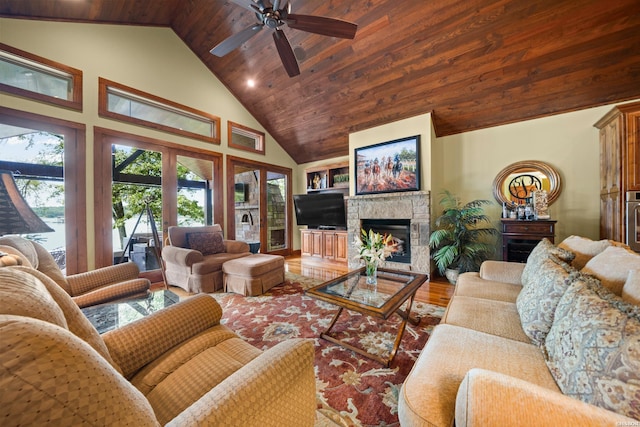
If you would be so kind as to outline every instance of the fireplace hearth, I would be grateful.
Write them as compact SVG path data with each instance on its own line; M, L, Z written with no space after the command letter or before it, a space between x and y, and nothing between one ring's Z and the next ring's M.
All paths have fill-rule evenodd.
M351 196L347 198L348 261L349 269L355 269L361 267L356 247L351 243L359 236L361 228L366 226L366 222L375 220L377 225L379 220L395 226L408 222L408 235L406 239L409 243L405 256L388 258L383 265L389 268L408 271L413 271L425 274L430 274L430 253L428 244L430 232L430 193L422 191L404 192ZM394 228L391 232L392 236L401 238L399 230ZM374 227L374 231L383 231Z

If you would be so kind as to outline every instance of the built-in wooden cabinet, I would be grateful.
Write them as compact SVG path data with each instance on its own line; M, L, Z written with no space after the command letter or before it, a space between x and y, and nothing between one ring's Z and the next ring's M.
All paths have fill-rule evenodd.
M302 256L310 256L325 260L342 263L347 263L347 243L348 239L346 230L329 230L303 229L301 232L301 252Z
M594 125L599 129L600 155L600 238L624 242L626 234L625 197L627 191L640 191L640 101L615 107Z
M320 166L306 169L306 180L307 192L339 190L348 193L349 183L349 166L347 162L340 163Z

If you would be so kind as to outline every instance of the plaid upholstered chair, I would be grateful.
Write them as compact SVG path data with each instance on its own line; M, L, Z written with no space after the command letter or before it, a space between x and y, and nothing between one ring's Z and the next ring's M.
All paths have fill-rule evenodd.
M45 274L24 266L0 268L0 385L0 417L3 426L36 425L167 426L314 426L316 408L313 343L309 340L293 339L282 342L263 352L245 342L221 322L222 308L210 295L200 294L100 336L69 296Z
M136 264L132 262L125 263L93 270L89 272L66 276L62 272L56 263L52 255L41 245L18 236L2 236L0 240L0 245L14 248L24 255L29 265L47 275L52 279L69 294L79 307L84 307L124 298L144 295L148 292L150 285L150 280L139 277L139 270Z

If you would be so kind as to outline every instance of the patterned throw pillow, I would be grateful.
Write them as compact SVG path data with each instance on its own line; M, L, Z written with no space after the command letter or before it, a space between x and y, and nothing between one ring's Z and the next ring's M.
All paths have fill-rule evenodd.
M552 325L557 304L571 283L580 276L579 272L566 263L551 255L540 263L536 283L526 287L518 294L516 305L524 332L531 340L533 344L543 347L548 332Z
M575 255L571 252L557 247L546 238L543 238L536 246L529 255L521 277L521 282L524 289L531 284L537 283L539 272L541 267L541 263L551 255L552 255L564 262L569 263L573 260Z
M553 324L546 340L547 364L559 387L563 393L583 401L640 420L640 307L625 302L605 288L595 279L586 276L575 281L567 290L558 304Z
M218 233L187 233L187 242L190 248L198 251L205 255L207 255L226 252L222 236Z

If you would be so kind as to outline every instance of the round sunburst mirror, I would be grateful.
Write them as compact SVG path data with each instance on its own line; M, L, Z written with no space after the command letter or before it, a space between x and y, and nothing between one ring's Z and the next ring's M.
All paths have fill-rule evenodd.
M539 190L546 190L548 194L547 199L548 204L551 205L558 197L561 191L561 181L560 176L556 170L548 164L540 161L528 160L514 163L504 168L495 178L493 184L493 191L495 199L501 204L514 202L517 204L532 196L532 192Z

